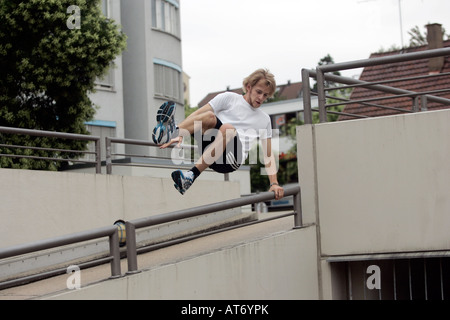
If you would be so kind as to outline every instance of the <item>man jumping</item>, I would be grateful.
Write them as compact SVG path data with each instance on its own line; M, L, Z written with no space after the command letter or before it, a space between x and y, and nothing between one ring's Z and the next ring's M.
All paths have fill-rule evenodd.
M208 167L219 173L229 173L237 170L247 157L253 143L259 138L262 142L264 161L270 184L270 191L274 191L276 200L284 197L284 189L278 184L276 163L271 144L272 132L270 117L259 108L265 100L273 96L276 89L276 84L273 74L266 70L259 69L243 80L244 96L231 92L226 92L218 95L205 105L200 108L176 126L174 122L175 103L171 102L164 103L158 111L157 118L158 123L153 132L153 141L163 149L175 144L181 145L184 137L193 135L202 150L202 154L193 168L185 172L178 170L172 172L172 178L178 191L182 194L186 192L200 174Z

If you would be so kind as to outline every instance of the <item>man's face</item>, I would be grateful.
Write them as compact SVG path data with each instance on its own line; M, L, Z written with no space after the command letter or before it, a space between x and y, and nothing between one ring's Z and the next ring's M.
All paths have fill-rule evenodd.
M262 79L254 86L253 87L249 86L247 88L247 92L245 96L244 96L247 102L254 108L259 108L269 96L270 92L270 88L266 85L266 80Z

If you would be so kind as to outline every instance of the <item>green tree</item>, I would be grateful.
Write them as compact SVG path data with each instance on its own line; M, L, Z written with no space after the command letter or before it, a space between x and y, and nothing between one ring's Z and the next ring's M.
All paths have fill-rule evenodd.
M410 29L408 33L410 37L410 47L414 47L426 45L428 44L427 39L427 32L425 28L424 33L421 32L420 28L416 25L415 27ZM442 36L444 40L450 36L446 34L446 30L442 26Z
M95 91L94 84L96 79L105 75L114 60L126 47L126 37L115 22L102 15L99 0L31 0L27 1L1 0L0 8L0 126L24 128L82 134L88 134L85 123L93 118L96 110L88 95ZM0 135L0 144L34 146L76 150L85 150L87 142L48 139L44 138L33 139L26 136ZM45 161L1 157L0 167L6 167L30 169L57 169L58 164ZM45 156L57 156L58 152L36 151L0 147L0 153L31 154ZM75 154L67 154L68 158L75 157Z
M412 28L407 32L410 37L409 42L409 48L421 46L428 45L427 38L427 32L426 28L422 31L416 24L416 26ZM393 44L388 49L384 49L383 47L380 48L377 53L381 53L393 51L397 51L402 49L399 45ZM450 34L446 34L446 30L442 26L442 35L444 40L446 40L450 39Z

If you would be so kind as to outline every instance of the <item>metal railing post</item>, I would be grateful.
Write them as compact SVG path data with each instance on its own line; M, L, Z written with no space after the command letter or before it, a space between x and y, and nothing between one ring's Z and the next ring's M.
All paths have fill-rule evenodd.
M419 102L420 96L416 96L412 98L413 104L412 111L415 112L420 112Z
M97 174L101 174L101 141L100 139L96 139L95 142L95 154L96 160L95 158L96 164L96 172Z
M293 196L293 204L295 213L294 216L294 229L302 228L303 226L302 217L301 198L301 189L299 186L299 191L295 194Z
M116 278L121 277L120 253L119 243L118 230L119 229L116 229L109 237L110 255L112 256L111 267L111 278Z
M319 112L319 117L320 123L328 122L327 121L327 114L325 106L326 104L325 87L324 80L325 82L324 72L319 68L316 69L317 77L316 75L317 84Z
M421 111L428 111L427 102L427 97L426 95L422 95L421 98Z
M303 96L303 100L304 118L305 124L312 124L312 117L311 102L311 98L309 72L307 69L302 69L302 84Z
M125 223L126 231L126 236L127 256L128 270L127 274L129 274L138 273L137 256L136 233L134 224L128 221Z
M112 165L111 146L111 138L107 137L105 138L106 156L106 170L107 174L112 174Z

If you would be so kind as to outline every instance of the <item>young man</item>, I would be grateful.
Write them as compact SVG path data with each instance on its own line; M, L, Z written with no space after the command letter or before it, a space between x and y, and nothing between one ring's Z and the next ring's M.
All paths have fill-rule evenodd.
M284 197L284 189L278 184L276 163L271 146L272 131L270 117L259 108L266 99L271 97L275 93L276 87L274 76L267 70L259 69L246 78L243 83L244 95L227 92L218 95L207 104L193 113L176 127L173 120L174 110L174 103L167 102L161 106L157 116L158 123L153 132L153 139L156 144L160 144L163 149L173 144L181 144L184 136L194 135L202 151L202 155L191 170L184 172L177 170L172 173L172 178L178 191L182 194L190 187L198 176L208 167L220 173L228 173L237 170L247 157L251 147L258 137L261 141L264 155L264 161L270 184L270 191L274 191L276 200Z

